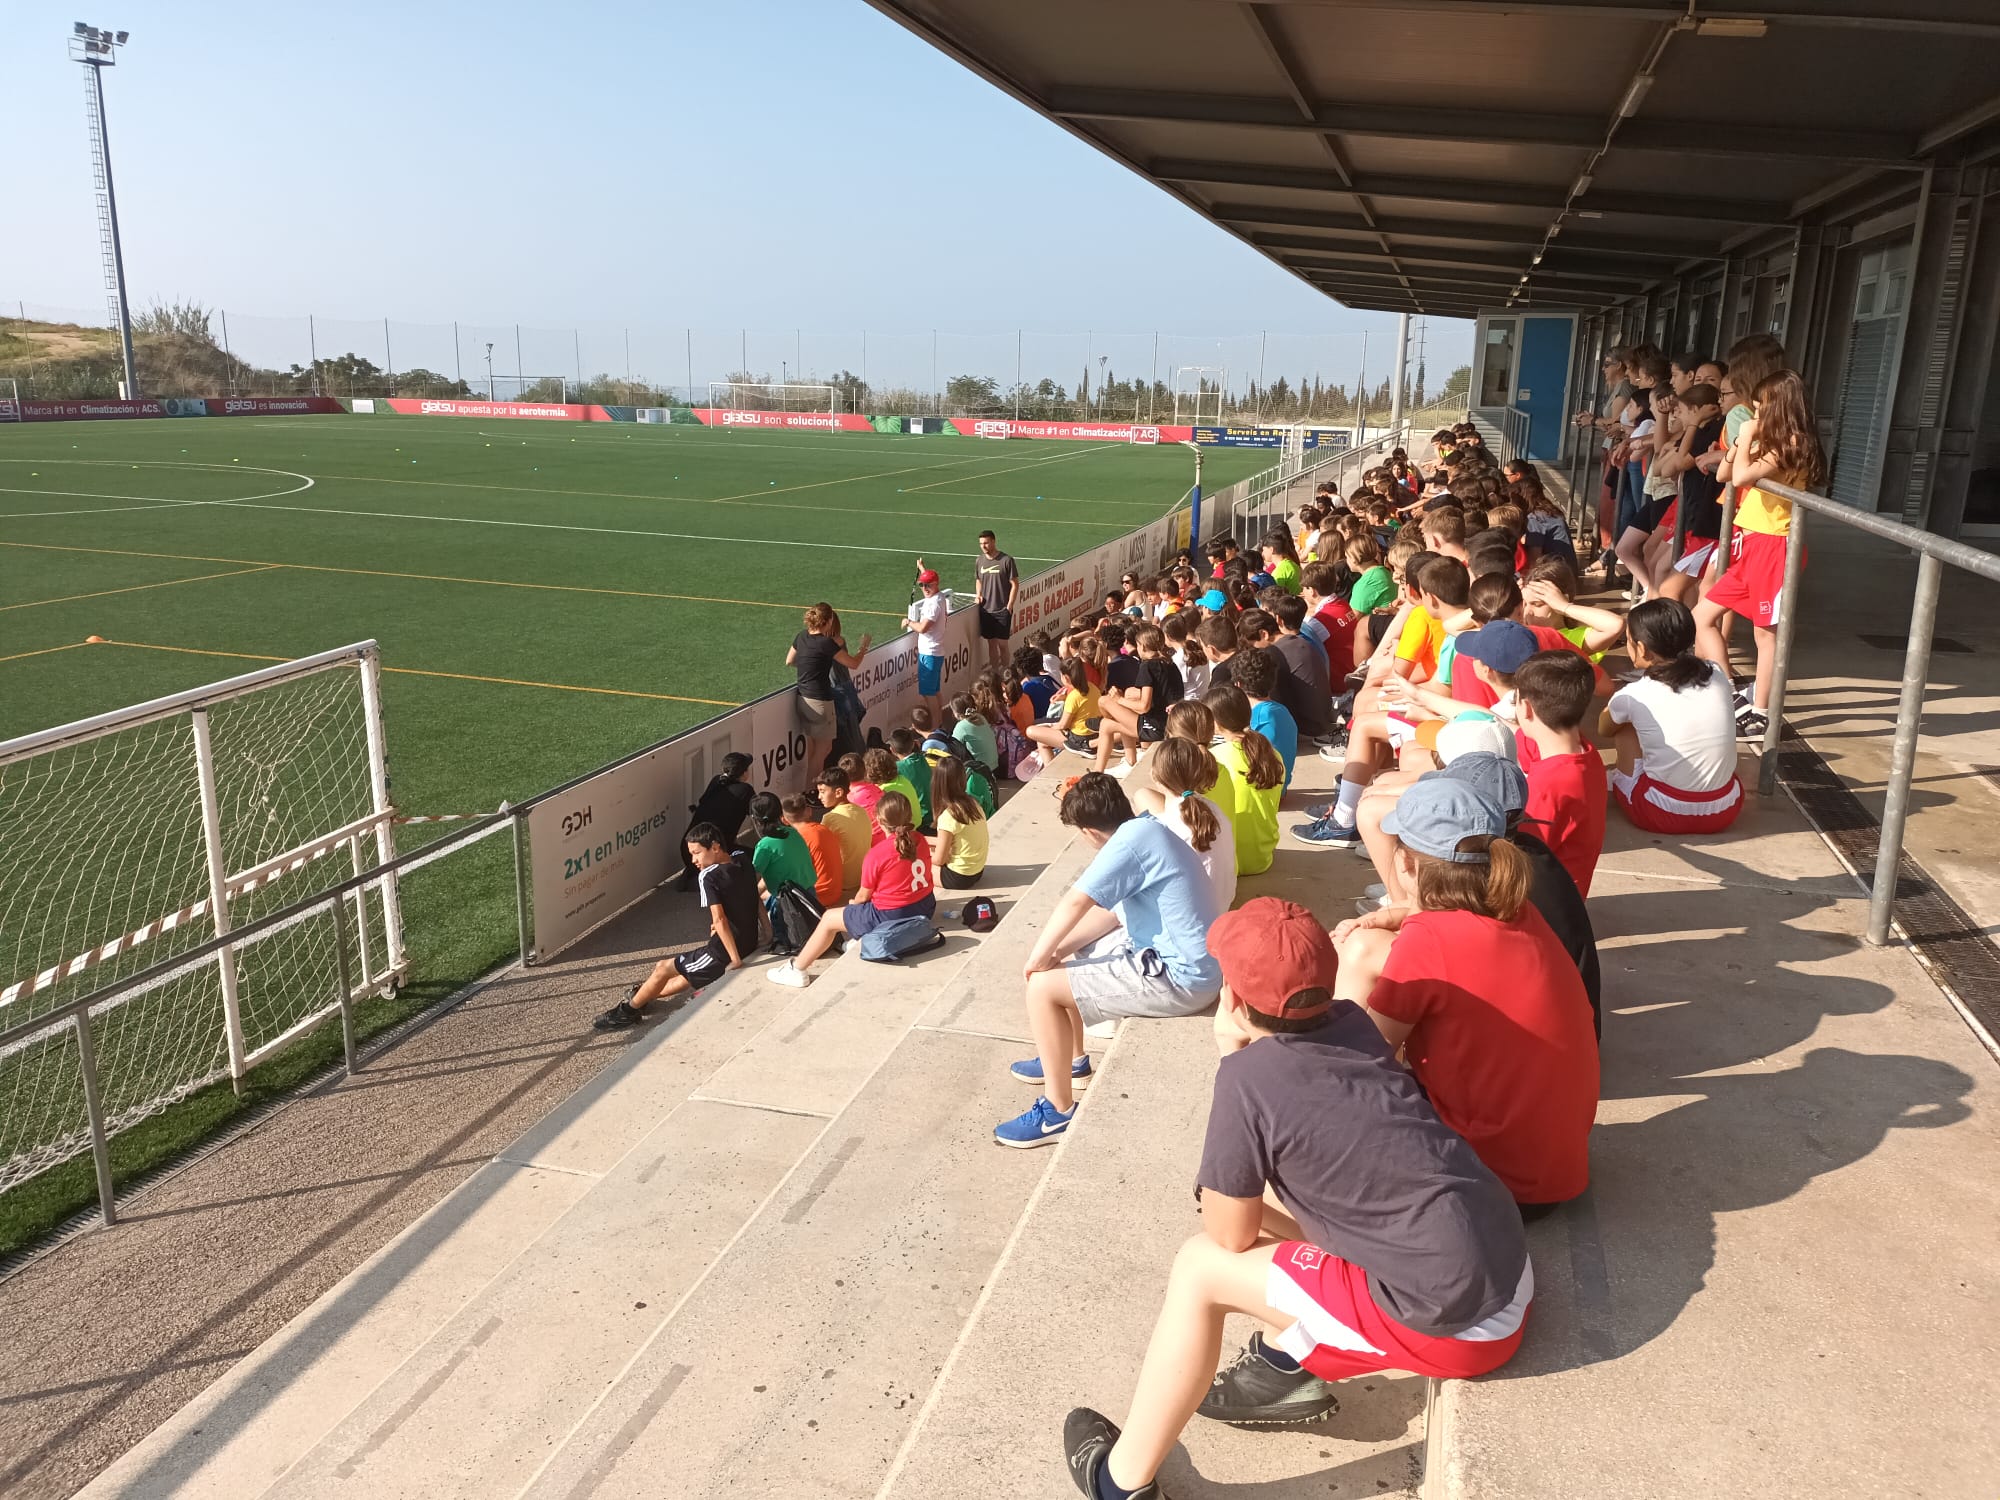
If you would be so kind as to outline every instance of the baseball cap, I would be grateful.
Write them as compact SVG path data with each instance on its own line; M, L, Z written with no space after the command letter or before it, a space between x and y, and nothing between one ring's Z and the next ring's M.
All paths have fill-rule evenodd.
M1458 637L1457 654L1482 663L1495 672L1510 676L1542 648L1531 630L1517 621L1502 619L1491 621L1481 628Z
M1422 779L1407 788L1381 823L1382 831L1399 839L1407 847L1420 854L1453 863L1487 864L1488 854L1460 852L1458 845L1465 838L1479 836L1494 838L1505 836L1505 818L1498 804L1466 781L1442 777Z
M1501 809L1502 814L1512 819L1525 811L1528 795L1528 783L1524 771L1511 759L1485 751L1474 751L1459 755L1444 769L1427 773L1419 780L1446 779L1458 781L1471 786Z
M917 580L920 585L931 585L936 584L941 580L937 571L930 569L924 569L918 573Z
M976 932L991 931L998 923L997 907L990 897L979 896L973 898L962 911L962 920L967 928Z
M1337 958L1328 932L1309 910L1295 903L1264 895L1220 916L1211 926L1206 940L1211 953L1222 965L1225 981L1238 999L1261 1014L1288 1019L1308 1019L1328 1011L1337 972ZM1289 1003L1302 992L1315 989L1328 992L1328 1000L1300 1007Z
M1515 739L1512 729L1482 709L1456 716L1441 727L1436 736L1435 751L1447 766L1464 755L1484 752L1511 759L1516 756Z
M1225 594L1220 589L1210 589L1204 593L1200 601L1201 606L1206 609L1219 612L1225 608L1228 602Z

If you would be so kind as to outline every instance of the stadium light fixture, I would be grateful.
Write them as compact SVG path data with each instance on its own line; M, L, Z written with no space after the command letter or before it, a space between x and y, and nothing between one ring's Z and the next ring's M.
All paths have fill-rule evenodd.
M99 213L102 259L107 288L109 310L119 331L124 373L124 397L133 401L140 395L135 362L106 119L102 70L116 64L116 49L128 42L129 32L99 28L75 21L68 51L72 60L87 66L86 106L93 151L93 175Z

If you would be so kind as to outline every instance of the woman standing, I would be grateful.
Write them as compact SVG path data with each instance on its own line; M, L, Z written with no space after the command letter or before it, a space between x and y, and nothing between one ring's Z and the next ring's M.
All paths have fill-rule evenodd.
M837 734L838 726L832 670L835 665L850 669L858 667L869 649L870 637L864 634L858 651L850 655L844 648L838 636L838 619L831 605L822 601L805 610L803 621L805 629L796 636L785 661L796 668L798 705L801 728L806 738L805 765L815 776L822 769Z

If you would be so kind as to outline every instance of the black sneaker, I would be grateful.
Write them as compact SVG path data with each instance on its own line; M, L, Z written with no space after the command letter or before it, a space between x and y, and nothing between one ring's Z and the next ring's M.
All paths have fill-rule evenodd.
M1769 720L1766 714L1747 704L1737 710L1735 717L1736 730L1738 738L1755 740L1763 738L1767 732Z
M1216 1376L1209 1393L1198 1408L1199 1415L1233 1425L1250 1426L1305 1424L1322 1420L1339 1410L1334 1385L1302 1369L1288 1372L1278 1369L1265 1358L1263 1336L1257 1333L1236 1360Z
M645 1015L625 1001L621 1001L594 1019L592 1028L598 1031L611 1031L631 1028L643 1023Z
M1068 1469L1079 1490L1090 1500L1098 1500L1097 1480L1119 1435L1119 1428L1099 1413L1089 1408L1075 1408L1067 1415L1064 1428L1064 1444ZM1134 1500L1168 1500L1156 1481L1131 1491Z

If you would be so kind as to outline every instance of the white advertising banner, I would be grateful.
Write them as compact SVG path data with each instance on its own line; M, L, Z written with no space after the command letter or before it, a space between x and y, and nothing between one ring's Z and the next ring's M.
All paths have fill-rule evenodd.
M793 690L787 689L755 700L535 804L528 812L535 957L546 960L675 875L682 866L681 840L693 805L727 754L740 751L752 757L750 780L758 790L783 794L806 789L810 776ZM854 675L868 726L887 730L906 722L918 701L916 637L907 633L873 648ZM976 611L966 608L947 617L942 698L966 691L983 657L977 650Z
M1060 632L1074 615L1092 610L1128 570L1147 575L1157 571L1188 538L1189 513L1179 510L1023 581L1017 600L1010 646L1044 629Z

